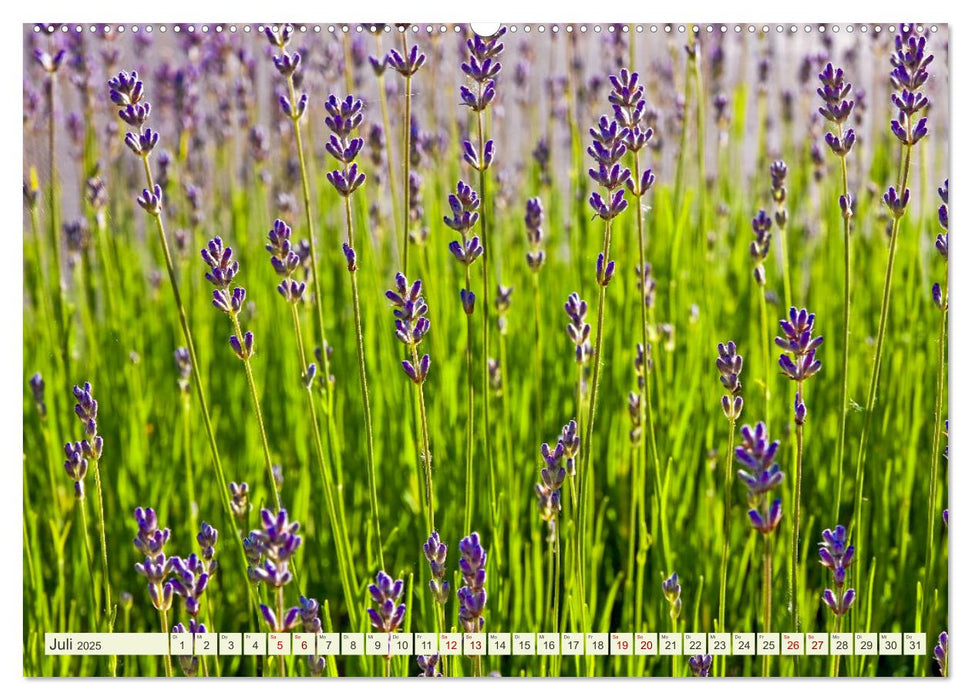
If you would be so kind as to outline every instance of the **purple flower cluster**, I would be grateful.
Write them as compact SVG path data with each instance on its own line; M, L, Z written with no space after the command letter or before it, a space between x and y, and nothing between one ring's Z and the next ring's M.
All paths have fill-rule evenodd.
M73 479L75 488L75 497L79 500L85 497L83 481L88 469L89 461L97 462L101 457L103 446L103 439L98 433L97 419L98 411L98 402L93 398L91 382L86 382L81 386L74 385L73 391L76 401L74 409L75 413L84 426L84 438L79 441L66 443L64 447L66 459L64 465L66 473Z
M181 622L175 624L172 628L172 633L177 634L205 634L207 630L206 626L202 622L198 622L194 618L190 619L188 628ZM184 673L188 677L193 677L198 674L199 664L199 657L194 655L183 655L178 657L179 661Z
M568 336L575 347L575 356L576 362L582 365L587 363L592 353L592 348L589 339L591 328L586 321L586 316L588 308L586 301L580 299L579 295L575 291L568 298L564 306L565 311L570 320L567 329Z
M676 620L680 615L682 606L681 595L681 589L678 574L674 571L670 576L662 582L662 592L669 605L669 613L672 620Z
M424 555L429 564L431 575L429 582L429 587L436 602L441 605L445 604L449 596L450 586L447 576L446 562L447 552L447 545L441 541L437 531L431 534L423 545Z
M295 551L302 544L302 538L298 535L299 523L289 521L287 511L283 508L275 515L267 509L262 509L261 514L263 529L251 531L244 541L244 547L249 561L248 574L251 581L255 583L262 582L272 588L281 588L291 581L292 575L289 570L289 563ZM276 630L276 620L269 608L263 609L263 614L272 629Z
M907 28L901 25L901 32L895 36L895 51L891 58L892 70L890 76L892 86L896 91L891 96L891 101L898 111L898 117L890 122L891 130L896 138L904 145L911 146L919 142L928 132L926 127L927 117L921 117L914 121L915 115L928 106L928 99L921 91L929 76L926 68L933 60L934 56L926 52L926 38L915 34L913 27Z
M382 570L375 577L375 582L369 585L368 589L372 599L373 606L367 610L373 627L378 631L388 633L395 632L400 626L403 621L407 606L398 602L403 592L403 580L395 580Z
M35 406L39 415L42 419L47 417L47 411L45 399L45 384L41 374L38 372L30 377L28 382L33 398Z
M536 196L527 200L524 219L529 249L526 254L527 265L534 272L538 272L545 262L546 254L542 247L544 235L542 227L544 214L541 200Z
M717 350L716 366L720 374L720 380L723 386L729 393L722 396L721 403L724 415L730 420L735 420L740 417L743 406L743 399L741 395L741 386L740 375L743 364L743 357L738 353L734 342L730 341L726 344L719 343Z
M481 632L485 622L483 615L487 597L485 588L486 576L486 564L487 554L480 542L480 537L476 531L461 540L459 546L461 557L459 561L459 566L465 585L458 590L457 594L459 602L459 619L466 632Z
M422 280L416 280L410 286L404 274L399 272L395 278L396 288L386 291L385 295L392 302L396 336L416 358L418 347L430 329L430 322L427 316L428 308L421 294ZM430 358L428 354L424 354L416 365L410 360L402 360L402 368L412 381L419 385L424 383L430 367Z
M821 368L821 362L815 358L815 351L823 342L823 336L812 337L815 315L805 310L791 306L788 319L782 319L779 323L784 337L776 337L775 342L784 352L779 359L779 364L784 374L790 379L800 383L816 374Z
M340 163L340 167L327 173L326 178L341 196L347 198L365 182L366 175L358 169L356 158L364 146L363 138L351 136L357 130L363 120L363 102L349 94L342 102L334 95L330 95L324 105L328 115L325 119L325 123L332 133L325 146L328 153Z
M844 526L838 525L833 530L827 529L822 532L822 541L819 548L820 563L832 572L835 591L827 587L821 598L836 616L843 616L848 612L855 598L855 590L851 588L844 591L846 576L846 570L851 565L855 547L847 544L847 532Z
M629 129L619 126L617 122L602 115L595 128L589 129L592 140L586 151L594 160L597 167L588 169L589 176L606 191L606 199L597 191L590 194L589 203L596 215L605 221L610 221L626 209L627 205L622 187L630 179L630 170L622 167L619 161L627 151L625 143L629 136ZM600 260L598 264L602 266L604 261Z
M770 442L765 424L760 421L754 429L747 425L741 429L742 445L736 448L735 458L744 467L736 473L740 480L747 486L750 509L748 513L752 527L764 535L768 535L778 526L782 516L781 499L776 499L769 504L767 495L782 483L784 475L775 460L779 445L778 441Z
M415 658L421 671L418 675L420 677L442 677L442 673L437 668L440 658L441 657L437 654L427 656L419 655Z
M502 26L495 35L485 38L475 34L465 42L469 53L467 60L461 64L462 71L474 86L474 90L466 85L460 85L460 100L463 105L469 107L473 113L482 113L496 98L496 86L495 79L502 67L498 59L504 48L500 40L506 32L506 28ZM468 140L463 142L464 159L471 167L481 172L489 168L493 161L495 153L494 143L491 139L482 144L481 152Z
M290 54L285 50L293 35L293 27L288 24L275 28L268 25L264 27L264 33L270 45L279 50L279 55L273 56L274 65L278 72L285 77L289 85L293 84L301 62L301 55L296 52ZM307 94L301 94L294 104L286 95L279 95L279 104L284 114L294 122L298 121L306 111L308 100Z
M276 273L282 280L277 289L283 298L291 304L297 304L302 298L307 284L294 280L294 273L301 265L301 258L294 248L291 239L291 229L282 219L276 219L268 235L268 242L265 248L271 254L270 263Z
M942 631L938 637L938 641L933 650L933 654L939 670L942 677L947 677L948 673L948 632Z
M245 521L250 511L250 505L248 501L249 488L247 483L243 482L239 484L232 482L229 485L231 510L235 518L242 521Z
M137 534L133 541L134 545L145 557L144 561L135 565L136 572L145 577L150 597L154 607L158 610L165 611L171 608L175 588L171 580L166 580L173 568L174 559L167 558L164 552L164 547L171 535L169 528L159 529L157 515L154 509L138 507L134 511L137 528Z
M613 108L615 120L627 132L624 144L627 150L636 153L649 143L654 133L652 128L643 126L646 106L646 102L643 98L644 88L639 83L638 73L623 69L618 76L611 75L609 79L613 88L608 98ZM625 184L632 194L639 197L647 193L654 184L655 178L652 170L648 168L640 174L639 182L635 182L631 176L627 178Z
M201 250L201 257L210 269L204 276L214 286L212 303L215 308L234 318L240 314L246 297L246 289L235 285L229 294L229 289L239 269L239 263L234 258L232 248L224 245L221 238L217 236L209 241L206 248ZM239 359L245 361L252 357L254 345L254 334L248 330L241 339L235 334L230 336L229 344Z
M709 677L712 664L712 655L697 655L689 657L688 662L690 670L695 677Z
M450 193L448 199L451 216L444 216L443 221L450 228L460 233L461 241L452 240L449 244L449 250L459 263L468 267L485 252L478 236L468 236L471 230L478 220L480 201L475 190L460 179L457 183L455 193ZM463 308L467 314L471 315L474 309L475 295L469 288L462 288L461 293Z
M825 139L827 144L834 154L842 158L846 158L854 144L856 137L853 128L842 131L841 126L847 121L854 107L854 101L845 99L851 94L852 85L844 80L844 71L840 68L835 68L832 63L827 63L824 69L818 76L821 86L817 88L817 93L823 101L823 105L818 108L819 113L825 118L840 128L840 133L826 132Z
M750 245L750 252L754 265L754 278L759 285L765 287L766 277L765 269L763 264L769 254L770 249L772 220L761 208L752 220L752 227L754 235L754 239Z
M205 591L210 578L210 574L206 562L194 553L185 559L178 557L171 557L171 567L175 577L170 581L175 594L183 598L187 614L193 617L198 616L200 611L200 598Z
M561 490L568 473L563 461L568 454L572 472L575 473L575 460L579 445L579 438L576 434L576 422L571 420L562 430L555 446L551 448L548 443L541 444L541 454L545 465L541 470L541 481L535 486L541 518L549 524L551 539L555 533L555 521L561 509Z

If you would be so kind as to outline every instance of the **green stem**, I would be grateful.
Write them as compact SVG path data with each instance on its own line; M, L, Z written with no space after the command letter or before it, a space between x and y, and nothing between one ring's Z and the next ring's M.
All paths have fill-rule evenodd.
M852 206L849 193L846 155L840 157L843 195L847 203L846 210L843 215L844 259L843 340L841 370L840 423L836 454L837 472L837 494L834 521L838 523L843 489L844 459L848 405L850 322L851 292L851 257L850 222L852 215ZM837 137L842 143L843 133L842 124L837 124Z
M856 463L854 510L849 533L858 532L858 545L862 536L861 528L856 527L862 516L862 504L864 469L867 444L875 405L883 354L883 350L889 314L893 282L893 274L901 217L895 217L892 225L889 252L881 306L881 312L867 397L863 429L861 435ZM906 190L909 175L912 147L908 144L904 149L899 192L901 197ZM910 123L909 116L905 125L909 133Z
M367 474L370 498L371 518L377 543L379 565L382 570L385 568L377 499L376 478L374 461L373 428L368 386L358 284L355 270L350 270L351 282L359 374L361 387L366 446ZM344 197L346 223L349 247L354 248L354 238L349 196Z
M474 446L474 390L473 345L473 322L471 314L466 314L467 328L466 362L467 366L467 413L466 438L465 501L465 513L464 526L462 532L467 533L471 532L471 526L474 507L472 492L473 469L472 469ZM465 269L465 282L467 290L471 290L470 268L466 264Z
M420 434L425 481L426 526L429 533L435 532L434 505L434 496L428 426L423 388L423 383L416 383L419 408ZM411 346L413 364L417 371L419 360L416 344Z
M763 538L763 632L768 633L771 629L771 616L772 596L771 581L772 577L771 544L771 536L767 533ZM763 677L769 677L770 671L770 656L767 655L763 657Z
M320 435L318 414L312 386L307 386L307 399L311 415L313 440L318 467L324 488L324 495L337 555L339 575L344 593L352 630L358 628L357 608L352 603L357 586L353 570L349 565L351 559L346 524L340 519L340 511L335 505L336 500L334 490L333 477L328 464ZM297 339L298 353L302 367L306 368L306 357L298 311L295 304L290 304L294 331Z
M252 370L250 357L248 355L242 358L258 424L267 475L277 510L282 509L282 503L273 472L272 458L270 453L263 415L258 392ZM243 343L243 335L237 313L233 312L230 316L239 342Z
M167 611L161 608L159 611L162 631L168 639L170 631L168 624ZM163 657L165 671L166 677L173 677L173 670L170 653L167 651Z
M937 494L940 453L940 440L942 429L944 402L946 365L946 344L948 301L948 265L945 261L944 283L942 287L942 308L940 314L939 326L934 430L932 441L930 480L928 498L927 527L923 585L922 608L924 599L928 594L928 588L934 561L933 553L935 549L934 536L936 532L935 523L939 522L940 515L937 509Z
M404 146L402 155L403 183L402 219L403 225L403 259L402 266L404 275L408 277L409 230L410 224L409 218L410 210L410 174L411 160L410 156L411 146L411 85L412 75L408 73L405 77L405 108L403 126ZM404 60L408 62L408 48L407 31L401 32L402 54Z
M97 510L99 536L100 540L104 594L104 618L105 628L108 633L113 633L113 614L109 576L109 571L106 539L102 484L100 472L99 460L95 459L90 464L95 478L98 512ZM112 655L109 660L109 667L112 677L116 676L117 656Z
M800 630L799 611L799 597L798 574L800 522L801 510L801 497L803 454L804 426L801 422L796 424L796 473L793 498L793 505L790 583L790 597L792 617L792 628L795 632ZM800 401L805 402L803 382L799 380L797 391L800 397Z
M487 189L486 165L480 162L479 176L480 198L480 228L482 241L483 297L482 380L483 404L483 418L486 456L489 470L491 506L490 510L492 531L497 532L497 505L495 493L496 468L493 450L493 434L490 417L490 408L491 398L489 388L488 363L490 348L491 311L490 294L490 261L492 257L488 236ZM477 111L478 152L480 159L484 157L485 140L483 118L483 111ZM478 87L481 100L482 83ZM498 549L499 541L494 543L494 549Z
M765 285L759 284L760 296L759 300L760 306L761 338L764 373L764 395L765 405L764 420L767 427L770 425L770 390L771 364L769 346L769 337L768 322Z
M733 415L729 420L729 438L725 464L724 489L724 516L722 538L722 549L721 558L718 617L719 629L722 633L727 631L725 619L727 582L727 574L730 546L732 494L732 469L736 423L736 419Z

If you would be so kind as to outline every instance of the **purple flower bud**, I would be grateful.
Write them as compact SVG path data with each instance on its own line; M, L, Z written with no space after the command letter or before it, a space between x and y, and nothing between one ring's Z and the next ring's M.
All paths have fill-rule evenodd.
M157 183L151 192L147 189L143 189L141 195L136 200L139 206L149 214L156 217L160 215L162 207L162 190Z
M606 288L613 276L615 268L615 262L611 260L604 264L605 259L603 253L598 254L596 269L596 278L599 285Z
M254 334L248 330L244 335L242 343L236 335L231 335L229 341L231 347L238 358L244 361L248 360L253 354Z
M460 296L463 309L467 315L471 316L474 312L475 296L472 291L463 288L460 292Z
M709 677L712 663L712 655L696 655L689 657L688 661L692 674L696 677Z
M775 343L792 357L784 354L779 357L779 364L784 374L794 381L801 382L817 373L821 368L821 362L815 358L815 351L823 342L823 336L812 337L815 315L805 310L791 307L788 320L783 319L779 323L785 337L775 337Z
M574 292L568 298L563 308L571 321L567 326L567 333L576 350L576 361L581 364L585 363L592 353L592 349L589 340L591 329L590 325L585 320L588 308L586 302L580 299L578 294Z
M933 652L934 657L940 672L943 677L947 677L948 673L948 642L949 640L947 631L942 631L938 638L938 644L935 645Z
M417 44L412 46L406 57L402 56L399 52L394 49L390 50L385 60L390 67L404 77L409 77L414 75L426 61L426 55L420 52Z
M910 198L910 192L909 188L905 189L902 196L899 196L895 188L892 185L885 194L883 199L893 218L898 219L904 215Z
M356 253L346 242L342 244L343 251L347 264L347 268L349 272L354 272L357 270Z
M398 603L403 592L404 584L403 580L394 580L382 570L375 577L375 582L369 585L368 589L372 599L373 606L367 610L373 627L379 631L388 633L395 632L403 622L406 609L405 605Z

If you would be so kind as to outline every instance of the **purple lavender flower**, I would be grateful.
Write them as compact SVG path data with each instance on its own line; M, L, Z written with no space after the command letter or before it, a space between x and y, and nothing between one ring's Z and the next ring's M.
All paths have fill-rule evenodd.
M455 193L449 193L448 202L452 215L443 217L444 223L454 230L462 234L464 240L466 235L479 219L478 209L480 204L477 192L460 179L457 183Z
M136 572L145 577L151 601L157 610L164 611L171 608L174 591L173 582L165 579L173 569L173 560L166 558L163 549L170 536L169 528L159 529L156 513L152 508L139 508L135 509L134 514L138 528L134 543L137 549L145 555L144 561L135 565Z
M719 355L716 359L716 366L720 374L720 381L729 394L723 396L721 401L723 412L728 419L735 420L740 416L743 405L743 400L741 396L741 382L739 377L743 364L743 357L737 353L736 345L732 340L725 344L719 343L717 350Z
M938 638L938 643L934 646L933 654L939 670L942 677L947 677L948 673L948 632L942 631Z
M275 515L267 509L262 509L261 514L263 529L251 531L248 538L249 553L256 558L250 572L252 580L265 583L271 588L280 588L286 585L292 578L289 568L290 559L302 542L302 538L298 535L299 523L289 521L287 511L283 508Z
M174 356L178 375L178 386L183 395L187 394L189 386L189 380L191 376L192 370L191 358L188 349L184 347L180 347L175 350Z
M200 532L196 535L196 539L201 551L201 558L207 572L211 574L216 569L216 563L214 559L215 553L215 548L218 538L218 531L205 521L203 521L200 527Z
M199 657L194 655L182 655L178 657L184 673L187 677L193 677L198 674L199 664ZM207 630L205 625L201 622L197 623L195 619L191 618L188 629L180 622L176 624L172 627L172 633L181 634L187 633L192 635L199 634L205 634Z
M587 170L590 177L606 191L606 197L595 191L590 195L589 202L596 215L605 221L609 221L621 213L627 206L622 187L630 178L630 171L620 165L619 161L627 149L625 143L630 138L630 129L619 126L617 122L602 115L596 126L589 131L592 138L591 144L587 147L587 152L594 160L598 167Z
M231 500L231 507L234 517L240 520L246 520L250 509L250 505L248 499L249 488L247 483L243 482L239 484L232 482L229 485Z
M542 443L541 448L541 455L545 465L541 470L541 482L535 485L541 517L549 526L551 540L555 535L555 521L561 509L561 488L567 476L567 469L562 465L566 448L561 435L555 446L551 448L548 443Z
M427 656L419 655L415 658L422 672L417 675L420 677L442 677L442 673L436 668L441 657L437 654Z
M910 191L908 187L903 191L902 195L898 193L894 186L890 186L884 196L884 202L892 218L897 219L901 218L904 214L909 203L910 195Z
M152 508L137 507L134 511L134 516L138 529L133 543L138 550L147 556L154 556L161 553L171 534L169 528L159 529L156 511Z
M821 362L815 358L815 351L823 342L823 336L812 337L815 315L804 309L800 310L791 306L788 319L779 320L784 337L775 337L775 344L791 355L782 354L778 361L784 374L790 379L800 383L816 374L821 368Z
M409 77L414 75L424 64L426 60L425 54L420 51L417 45L413 45L407 55L403 57L396 49L391 49L385 59L385 62L394 70L404 77Z
M590 325L586 323L587 303L579 298L578 294L574 292L568 298L563 308L570 319L567 329L568 336L575 347L575 354L576 362L580 364L586 364L592 354L592 349L589 339L591 329Z
M747 486L750 509L748 513L752 526L764 535L771 533L778 525L781 520L781 499L768 503L767 495L782 483L784 475L775 460L779 445L778 441L770 442L765 424L760 421L754 429L747 425L741 429L742 445L736 448L736 460L744 467L736 473L740 480Z
M363 119L363 102L349 94L342 102L334 95L330 95L324 106L329 116L325 118L325 123L332 133L325 147L329 154L340 163L340 168L327 173L327 178L341 196L348 197L365 182L366 178L363 172L359 172L355 159L363 147L363 138L350 136L359 127Z
M459 566L465 585L459 589L457 594L459 601L459 620L467 632L481 632L485 622L483 615L487 597L485 588L486 576L486 564L487 554L480 542L480 537L476 531L461 540L459 546L461 557L459 561Z
M891 130L895 137L904 145L910 147L916 144L927 134L926 117L914 118L917 114L928 106L928 100L921 90L928 78L927 66L933 61L933 55L926 53L926 37L916 35L913 28L902 25L900 33L895 36L895 51L891 58L893 69L890 76L892 85L896 91L891 96L891 101L898 110L898 117L890 122Z
M772 221L765 211L760 209L752 221L752 227L755 239L750 245L750 252L754 265L754 276L757 283L761 286L765 286L766 278L763 264L770 251Z
M846 570L851 565L855 547L846 545L847 534L846 529L840 524L833 530L827 529L823 531L819 551L820 563L832 572L835 591L827 588L821 598L836 616L843 616L848 612L855 598L855 589L843 590L846 579Z
M171 557L171 566L176 576L171 582L175 594L183 598L185 602L186 611L189 615L194 617L199 615L200 607L200 598L206 589L210 576L205 563L193 552L189 557L184 560L179 557Z
M396 336L413 354L417 355L417 348L424 338L430 327L430 322L427 317L428 308L421 294L422 281L417 280L409 286L407 279L400 271L395 277L396 289L387 290L385 294L392 304L395 321ZM417 368L409 359L402 361L403 370L415 383L420 385L425 381L430 365L430 357L426 354L419 360Z
M712 655L695 655L688 658L688 663L692 673L696 677L709 677L712 663Z
M277 289L280 294L289 302L295 304L301 300L307 284L293 279L294 274L301 266L301 258L294 248L291 239L291 228L282 220L277 218L268 234L268 243L265 247L271 255L270 263L276 273L282 280Z
M388 633L395 632L400 626L403 621L407 606L398 602L403 592L403 580L395 580L383 571L379 571L375 578L375 583L369 585L368 589L372 599L373 606L367 610L373 627L379 631Z
M432 577L429 581L429 587L436 602L442 605L446 603L449 595L450 585L447 579L447 572L445 564L447 553L447 545L441 542L437 531L431 534L423 546L424 555L429 564Z
M676 620L679 616L682 608L681 593L681 587L679 583L679 578L677 573L673 572L670 577L662 581L662 591L669 604L669 613L672 620Z
M526 260L529 267L533 272L538 272L544 263L546 254L542 247L544 237L542 228L543 220L543 208L541 200L536 196L527 200L524 219L527 235L527 242L530 249L526 254Z
M47 410L45 400L45 386L43 378L41 374L37 371L28 381L36 408L39 415L42 419L46 418Z
M83 499L85 495L84 486L84 481L88 468L88 461L84 456L84 452L80 442L67 442L64 448L66 459L64 463L64 467L67 474L74 482L75 497L79 500Z

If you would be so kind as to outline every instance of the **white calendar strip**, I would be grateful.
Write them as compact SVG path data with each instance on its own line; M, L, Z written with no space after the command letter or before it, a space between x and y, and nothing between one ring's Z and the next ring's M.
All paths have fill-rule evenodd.
M380 656L385 657L435 654L461 656L689 656L700 654L732 656L826 656L830 655L883 656L921 656L927 653L926 635L922 633L822 633L818 632L728 633L617 632L611 633L498 632L482 633L278 633L257 632L253 633L171 633L46 633L44 642L46 655L213 656Z

